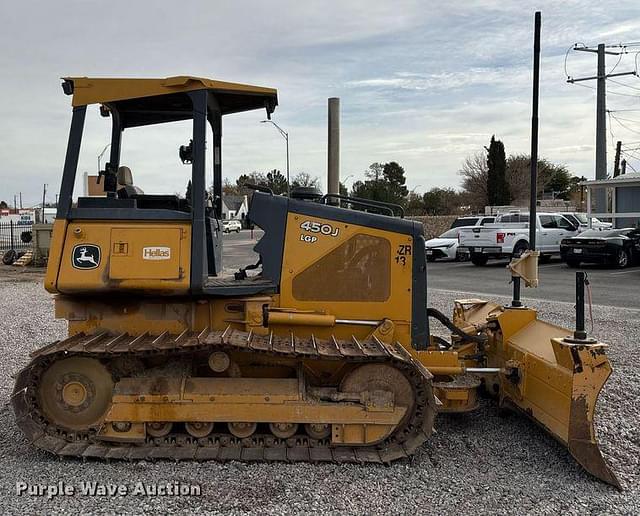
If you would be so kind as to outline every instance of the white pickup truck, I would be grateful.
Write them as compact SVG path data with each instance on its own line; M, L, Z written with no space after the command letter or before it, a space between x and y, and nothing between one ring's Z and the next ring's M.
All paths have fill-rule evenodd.
M459 228L459 252L468 252L473 264L479 266L485 265L490 258L511 258L520 256L525 250L529 249L529 213L509 213L496 216L496 222L479 227ZM536 213L536 248L541 254L541 261L546 261L551 255L560 255L560 243L562 239L574 236L579 233L579 227L560 213Z

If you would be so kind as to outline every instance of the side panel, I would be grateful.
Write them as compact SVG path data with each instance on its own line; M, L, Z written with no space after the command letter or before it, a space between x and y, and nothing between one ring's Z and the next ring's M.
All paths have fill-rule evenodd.
M50 246L50 251L47 264L47 268L44 285L46 290L52 293L58 293L57 282L61 262L61 258L64 246L68 222L64 219L55 219L53 226L53 231Z
M154 292L161 294L173 294L187 293L189 288L190 260L190 223L166 221L154 222L76 221L72 221L67 224L57 280L57 292L69 293L123 291ZM56 242L54 234L54 242L62 246L62 242Z
M281 281L280 306L328 313L340 319L381 320L387 317L396 323L396 334L405 345L409 345L412 301L413 236L295 213L288 213ZM348 334L354 329L345 328Z

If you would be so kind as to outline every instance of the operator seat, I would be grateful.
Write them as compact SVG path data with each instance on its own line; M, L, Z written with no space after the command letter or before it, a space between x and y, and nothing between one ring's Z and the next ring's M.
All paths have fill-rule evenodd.
M145 193L138 187L133 185L132 173L129 167L125 166L119 166L117 173L117 181L119 188L117 192L119 198L131 198Z

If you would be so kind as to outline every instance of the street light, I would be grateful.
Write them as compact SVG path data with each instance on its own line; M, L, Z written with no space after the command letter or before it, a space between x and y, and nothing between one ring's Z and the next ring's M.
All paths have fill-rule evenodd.
M100 174L100 162L102 157L106 151L111 145L111 143L110 143L106 145L100 154L99 154L97 159L98 163L98 174Z
M290 196L290 189L289 166L289 134L285 131L272 120L262 120L261 123L270 123L278 130L281 135L285 140L286 144L286 165L287 187L287 196Z
M411 192L409 193L414 194L416 189L422 186L420 183L419 185L415 186L411 191Z

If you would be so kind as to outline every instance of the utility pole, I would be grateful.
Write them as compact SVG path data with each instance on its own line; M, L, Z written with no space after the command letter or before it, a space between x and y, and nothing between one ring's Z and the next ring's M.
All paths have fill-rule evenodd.
M620 173L620 163L621 147L622 143L621 141L617 141L616 147L616 151L614 165L614 170L613 177L617 177Z
M14 213L17 213L17 197L14 193Z
M572 84L578 82L593 80L597 80L596 103L596 144L595 167L595 180L607 179L606 136L606 78L630 75L636 75L636 71L613 73L607 74L605 69L606 67L606 55L611 55L620 56L626 52L623 50L617 51L607 50L607 46L603 43L599 43L596 49L588 47L580 47L576 44L573 49L577 51L597 53L597 75L595 76L578 78L568 77L567 82ZM606 205L605 190L597 190L595 200L596 208L596 212L601 213L605 211Z
M626 159L623 159L621 163L621 173L623 176L626 172L626 163L627 165Z
M596 175L596 179L606 179L607 175L606 140L606 99L605 54L605 46L601 42L597 49L597 89L596 112L596 167L595 171Z
M43 187L43 191L42 208L41 219L41 223L44 223L45 202L46 196L46 192L47 184L44 184Z
M23 208L22 197L22 192L19 192L19 202L21 210Z

